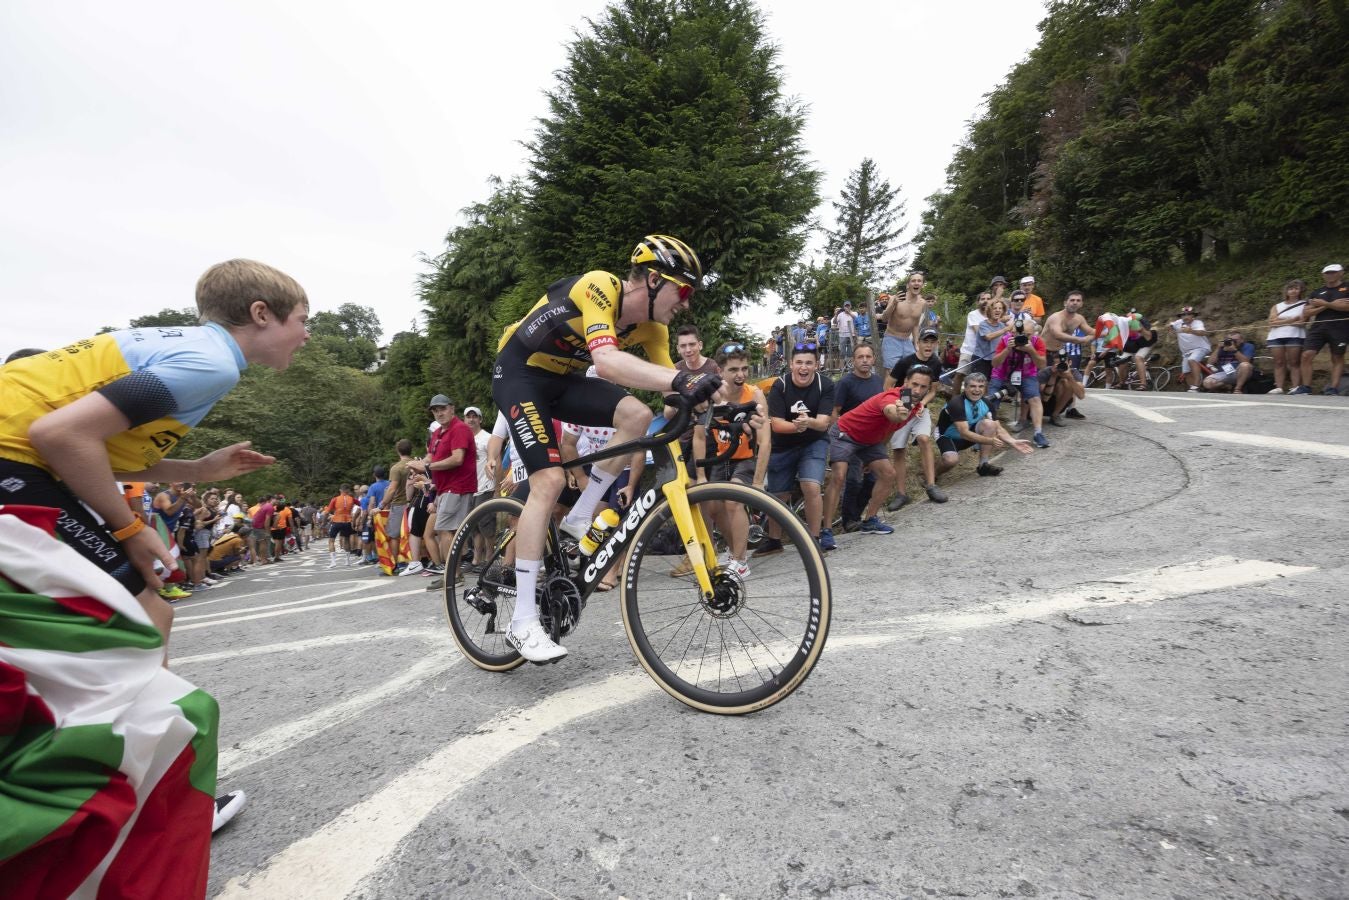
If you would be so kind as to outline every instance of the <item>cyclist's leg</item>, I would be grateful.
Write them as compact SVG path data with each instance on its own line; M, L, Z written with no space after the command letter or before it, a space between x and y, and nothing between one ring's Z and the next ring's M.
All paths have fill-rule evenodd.
M619 386L601 379L581 379L586 383L578 390L569 390L560 395L554 404L554 412L561 420L575 424L616 428L611 442L617 444L643 437L652 419L651 409ZM591 468L590 479L585 489L564 520L569 524L578 527L588 527L594 518L596 507L628 463L629 458L620 456L595 463Z

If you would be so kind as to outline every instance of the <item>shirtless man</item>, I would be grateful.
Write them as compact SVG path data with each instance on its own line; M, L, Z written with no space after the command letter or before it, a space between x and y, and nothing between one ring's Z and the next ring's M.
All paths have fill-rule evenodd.
M885 335L882 344L882 357L885 370L891 369L898 360L915 352L913 332L926 308L922 295L925 279L922 273L913 273L908 278L905 294L891 297L884 314Z
M1042 336L1048 353L1047 365L1040 373L1043 393L1052 399L1051 424L1062 425L1061 417L1066 414L1071 418L1081 418L1082 414L1071 408L1076 400L1084 397L1084 373L1070 365L1072 361L1064 351L1067 344L1074 344L1084 348L1092 344L1094 331L1080 311L1084 302L1081 291L1071 291L1065 300L1063 309L1052 314L1045 320ZM1082 355L1080 351L1074 355L1080 362Z

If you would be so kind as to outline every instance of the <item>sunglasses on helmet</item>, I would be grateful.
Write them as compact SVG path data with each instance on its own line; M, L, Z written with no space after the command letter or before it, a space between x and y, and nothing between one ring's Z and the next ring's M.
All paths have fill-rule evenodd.
M794 344L794 350L798 352L815 352L817 349L817 344L813 342L803 342Z

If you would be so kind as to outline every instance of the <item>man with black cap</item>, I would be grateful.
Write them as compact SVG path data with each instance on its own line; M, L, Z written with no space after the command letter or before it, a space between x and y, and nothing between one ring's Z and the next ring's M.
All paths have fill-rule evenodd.
M1349 339L1349 285L1344 284L1344 267L1338 263L1331 263L1324 267L1322 273L1324 286L1310 295L1307 306L1307 317L1315 317L1308 330L1301 358L1302 385L1290 393L1309 393L1314 359L1322 348L1329 344L1332 365L1330 379L1322 393L1326 395L1338 395L1340 382L1344 374L1345 352Z
M907 473L907 451L910 444L917 443L919 447L927 494L931 502L944 503L948 498L947 494L935 484L936 472L931 419L926 407L912 422L891 434L890 449L896 475L896 494L887 507L887 511L896 512L910 501L905 492ZM944 363L938 351L939 333L936 328L922 328L914 352L902 358L892 367L885 381L885 389L889 390L905 382L910 368L922 365L931 371L931 384L937 386L944 369Z

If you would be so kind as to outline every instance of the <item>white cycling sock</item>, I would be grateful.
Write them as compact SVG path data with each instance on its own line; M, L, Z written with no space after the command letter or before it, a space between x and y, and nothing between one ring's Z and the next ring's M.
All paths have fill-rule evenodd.
M536 592L538 576L542 564L542 560L524 560L516 558L515 566L517 597L510 627L521 626L538 619L538 612L536 600Z
M567 521L573 524L588 527L593 519L596 507L616 479L618 475L609 473L596 466L592 470L588 484L578 500L566 517Z

